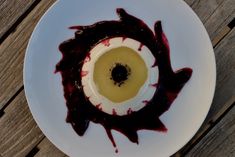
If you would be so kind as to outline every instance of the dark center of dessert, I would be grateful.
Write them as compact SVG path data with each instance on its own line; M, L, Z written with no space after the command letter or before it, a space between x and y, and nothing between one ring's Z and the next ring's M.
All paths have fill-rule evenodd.
M127 65L123 65L119 63L116 63L114 67L112 68L111 73L111 78L114 82L114 83L119 85L120 86L127 80L129 75L130 75L130 69Z

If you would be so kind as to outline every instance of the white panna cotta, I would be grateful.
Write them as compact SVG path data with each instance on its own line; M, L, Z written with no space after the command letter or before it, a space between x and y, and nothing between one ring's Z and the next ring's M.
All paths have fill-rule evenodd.
M104 112L113 115L124 115L129 114L134 111L137 111L144 107L152 98L157 89L158 75L158 66L154 66L155 62L155 58L147 47L138 41L130 38L118 37L113 37L115 38L106 39L102 41L94 47L91 50L84 61L81 73L83 89L86 96L93 105Z

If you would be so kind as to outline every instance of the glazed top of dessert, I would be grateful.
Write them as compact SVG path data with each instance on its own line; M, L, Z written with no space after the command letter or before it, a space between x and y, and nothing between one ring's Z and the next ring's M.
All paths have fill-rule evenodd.
M94 73L93 77L98 89L101 94L110 100L117 103L122 102L136 96L141 86L143 85L147 78L147 68L142 58L133 50L129 48L125 47L119 47L110 50L98 58L95 64Z

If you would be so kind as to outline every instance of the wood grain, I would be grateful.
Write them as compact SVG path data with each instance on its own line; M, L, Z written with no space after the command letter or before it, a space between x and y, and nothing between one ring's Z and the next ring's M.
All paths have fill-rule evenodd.
M11 28L14 24L26 11L26 10L30 8L30 6L37 0L0 0L0 11L1 9L0 18L0 39L1 39L4 33Z
M223 108L227 101L231 99L235 96L235 47L235 27L225 38L225 39L220 42L216 48L215 52L217 67L217 85L213 103L213 107L208 116L214 115L217 112L213 111L213 108Z
M213 38L212 43L213 46L216 46L228 33L232 30L227 26L223 26L225 27L221 30L220 31L217 36L214 37L216 38Z
M205 26L212 41L218 36L220 36L220 33L225 30L226 30L227 25L232 21L235 16L235 0L224 0L223 2L215 11L208 19L205 23Z
M34 157L54 157L52 156L59 157L67 157L67 155L66 155L55 147L47 138L44 138L39 144L37 147L39 150Z
M186 156L187 157L234 157L235 155L235 105L218 124L200 141Z
M205 23L210 16L215 12L224 0L197 0L192 4L191 8L192 6L192 8L198 16L203 23Z
M55 0L51 0L49 1L41 1L35 8L22 22L16 29L16 31L10 35L8 37L0 46L0 70L1 68L0 75L0 110L2 109L11 98L23 85L23 80L22 76L23 72L23 63L25 52L26 47L30 36L36 24L45 11L52 5Z
M27 155L31 150L34 147L41 141L44 136L33 119L28 108L28 106L24 95L24 91L23 90L5 110L6 114L0 119L0 155L4 157L18 157Z
M194 3L198 0L183 0L190 6L194 5L192 4Z
M231 29L227 26L229 23L235 16L235 1L233 0L186 0L186 3L188 3L199 17L200 19L204 24L212 41L213 46L215 46L230 30Z
M199 131L197 133L191 141L179 152L175 155L185 154L197 141L201 139L208 129L215 125L216 120L229 108L230 108L233 103L235 100L235 87L234 89L235 81L235 52L234 54L235 46L235 29L234 29L216 46L215 50L215 52L217 67L217 83L213 102L210 110L207 117Z

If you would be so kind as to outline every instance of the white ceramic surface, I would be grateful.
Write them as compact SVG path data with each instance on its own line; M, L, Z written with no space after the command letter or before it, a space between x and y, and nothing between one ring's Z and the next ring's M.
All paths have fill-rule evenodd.
M82 83L85 94L89 99L91 103L95 106L98 104L102 111L112 115L114 110L117 115L124 115L128 114L128 110L131 109L131 111L138 111L146 105L145 101L150 101L154 95L157 88L151 85L158 83L158 66L152 67L155 63L155 59L150 50L144 45L142 47L140 51L139 48L141 43L133 39L127 38L123 41L123 37L117 37L109 39L109 46L105 46L102 42L96 45L90 52L90 61L84 62L82 69L82 71L87 71L88 73L86 76L82 77ZM93 79L94 67L95 62L99 59L100 55L101 56L108 51L118 47L127 47L132 49L142 58L146 65L148 74L147 79L135 97L119 103L116 103L108 99L104 96L99 93ZM84 59L87 60L89 59Z
M118 0L110 2L110 0L101 0L97 1L91 0L60 0L47 11L36 27L31 37L26 53L24 65L24 81L26 97L32 114L38 125L51 142L64 152L70 156L90 157L92 156L109 157L113 156L128 157L134 156L137 157L155 157L170 156L187 143L197 131L206 117L211 104L214 92L216 75L215 60L212 46L206 30L197 16L183 1L179 0ZM66 123L65 119L67 112L63 95L63 88L61 84L61 78L60 74L54 74L55 66L57 62L61 59L61 55L58 49L58 45L63 41L74 36L74 31L67 29L71 25L88 25L98 21L118 19L115 11L117 7L122 7L129 13L143 20L153 29L155 21L162 20L163 29L169 41L171 52L171 62L174 70L185 67L189 67L193 69L192 79L185 85L181 92L168 111L161 116L160 118L168 129L167 133L142 130L138 132L139 138L139 145L132 143L123 135L118 132L112 131L120 153L116 154L112 145L105 132L104 128L100 125L91 123L88 129L83 137L79 137L72 128L71 125Z

